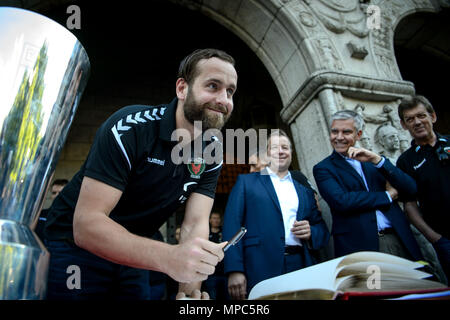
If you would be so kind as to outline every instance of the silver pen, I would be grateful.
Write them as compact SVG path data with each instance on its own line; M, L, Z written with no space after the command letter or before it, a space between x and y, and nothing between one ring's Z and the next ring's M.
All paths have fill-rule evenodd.
M225 252L233 245L234 245L241 240L241 239L245 234L247 231L248 230L244 227L241 227L239 231L231 238L223 249L224 253Z

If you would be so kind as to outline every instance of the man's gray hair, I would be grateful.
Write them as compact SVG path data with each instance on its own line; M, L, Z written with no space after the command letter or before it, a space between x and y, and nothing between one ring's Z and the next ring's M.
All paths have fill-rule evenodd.
M361 115L354 111L350 110L342 110L333 114L331 118L331 123L335 120L343 120L352 119L354 120L354 124L356 131L359 131L363 129L364 121Z

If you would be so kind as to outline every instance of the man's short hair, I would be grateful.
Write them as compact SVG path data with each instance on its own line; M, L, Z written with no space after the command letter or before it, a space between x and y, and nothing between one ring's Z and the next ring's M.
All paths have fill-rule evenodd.
M198 73L197 65L200 60L205 59L209 59L214 57L222 60L231 64L235 67L235 62L234 58L225 52L221 50L217 49L208 48L206 49L198 49L193 52L182 60L179 67L178 74L178 78L182 78L189 84L195 79Z
M416 107L420 104L423 104L426 109L428 113L432 114L435 113L434 109L432 105L428 99L421 95L412 95L414 96L404 97L398 107L398 114L401 120L404 121L404 112L408 110L412 109Z
M55 179L52 184L52 186L56 185L60 185L65 186L69 181L66 179Z
M289 142L291 150L292 150L292 144L291 140L285 131L281 129L272 129L267 141L267 151L269 150L270 146L270 142L272 137L277 136L282 137L286 137Z
M352 119L354 120L354 124L356 131L360 131L363 129L364 121L361 115L354 111L350 110L342 110L335 113L331 116L331 123L335 120L345 120Z

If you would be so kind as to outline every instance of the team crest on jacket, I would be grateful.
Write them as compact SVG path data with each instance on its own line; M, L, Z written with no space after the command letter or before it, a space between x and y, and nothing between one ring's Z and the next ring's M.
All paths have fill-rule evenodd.
M445 153L449 155L450 155L450 147L445 147L444 150Z
M191 174L191 178L200 179L200 175L204 172L206 166L205 161L205 160L201 158L198 158L191 160L191 162L187 164L188 169Z

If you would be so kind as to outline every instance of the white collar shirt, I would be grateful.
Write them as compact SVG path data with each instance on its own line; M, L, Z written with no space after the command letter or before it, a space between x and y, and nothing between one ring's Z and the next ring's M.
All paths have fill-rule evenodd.
M288 172L282 179L268 167L267 168L268 172L275 190L282 213L285 233L285 245L301 245L301 241L295 237L291 230L296 219L299 205L299 201L298 197L291 174Z

